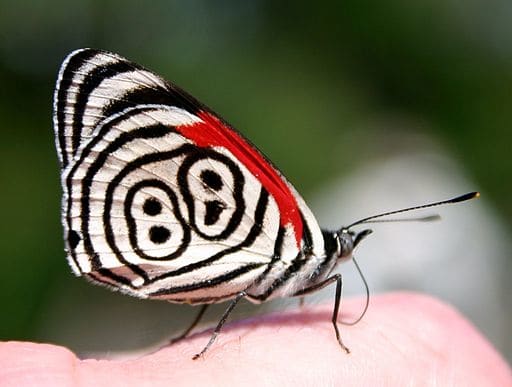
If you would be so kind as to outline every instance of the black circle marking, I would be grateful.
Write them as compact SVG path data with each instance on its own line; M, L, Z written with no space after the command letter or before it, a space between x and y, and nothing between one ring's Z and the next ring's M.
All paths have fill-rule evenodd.
M89 223L91 216L90 199L91 189L95 176L105 164L110 155L132 141L143 139L152 139L162 137L169 133L174 132L172 128L159 124L143 127L121 134L95 157L94 162L88 167L85 175L82 179L80 197L82 226L81 230L85 252L91 257L91 265L94 270L102 270L113 281L131 285L131 280L126 277L112 273L107 269L103 268L98 253L93 245L89 231ZM109 182L105 195L103 218L103 224L106 241L120 262L133 273L142 277L146 283L149 279L145 269L128 261L116 245L113 229L111 223L111 212L113 205L113 192L124 176L131 171L149 162L172 158L187 152L190 146L183 146L171 151L147 154L127 164L125 168ZM122 121L142 112L154 110L145 108L134 108L134 110L114 118L104 125L86 146L75 164L71 166L71 170L66 178L66 185L70 194L70 198L73 197L73 184L72 179L79 168L83 167L84 160L90 155L94 146L104 139L105 134ZM69 225L71 222L71 214L72 200L68 200L67 219ZM77 262L76 254L72 252L73 261Z
M143 209L144 213L151 216L155 216L161 213L162 209L162 206L159 200L153 197L146 199L143 205Z
M160 244L164 243L170 238L171 234L170 230L168 228L161 226L152 226L149 231L149 237L152 242L156 244Z
M222 189L223 185L222 179L220 175L216 172L212 170L208 169L204 169L206 170L201 171L200 177L203 183L207 186L216 191L218 191Z

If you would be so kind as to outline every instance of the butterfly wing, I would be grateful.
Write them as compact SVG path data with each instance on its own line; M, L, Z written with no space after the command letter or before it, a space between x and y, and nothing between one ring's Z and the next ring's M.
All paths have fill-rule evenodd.
M65 60L60 71L54 101L54 123L57 149L62 170L63 206L62 216L69 262L75 273L140 297L163 298L179 302L218 302L252 286L264 289L308 251L309 256L325 256L321 232L313 216L301 198L275 167L239 133L207 108L182 90L153 73L115 54L97 50L83 49L71 53Z

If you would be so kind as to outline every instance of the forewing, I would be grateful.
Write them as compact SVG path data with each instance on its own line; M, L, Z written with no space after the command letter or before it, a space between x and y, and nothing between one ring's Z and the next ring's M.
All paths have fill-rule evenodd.
M72 52L64 61L59 72L54 98L54 126L58 153L63 169L75 158L80 146L90 140L94 130L102 120L121 112L127 108L143 104L159 104L178 107L193 113L199 104L195 99L167 82L157 75L113 53L90 49L83 49Z

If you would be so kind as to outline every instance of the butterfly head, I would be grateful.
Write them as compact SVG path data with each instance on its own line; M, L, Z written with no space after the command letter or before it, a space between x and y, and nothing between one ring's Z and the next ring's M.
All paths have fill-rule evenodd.
M362 231L357 233L347 228L342 228L336 232L335 236L337 244L337 255L339 261L344 261L348 260L352 257L352 253L355 247L367 236L372 233L372 230L368 229Z

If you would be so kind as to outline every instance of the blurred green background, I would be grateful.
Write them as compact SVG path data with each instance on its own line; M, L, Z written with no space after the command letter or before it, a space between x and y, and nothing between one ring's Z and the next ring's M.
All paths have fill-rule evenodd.
M0 106L2 139L0 143L0 339L51 340L74 347L50 331L75 332L65 319L91 303L129 307L138 302L93 286L73 277L64 259L60 214L60 188L51 117L53 88L60 62L73 48L94 47L117 52L165 76L217 111L261 148L308 199L317 187L359 165L402 151L412 153L421 145L409 138L422 137L441 144L482 192L510 236L512 209L510 194L512 187L512 2L505 0L473 1L435 1L367 0L330 2L218 1L30 1L0 0ZM148 332L176 319L159 305L158 320L146 319ZM75 347L93 351L97 347L78 341ZM511 273L509 261L503 276ZM84 322L83 329L93 322Z

